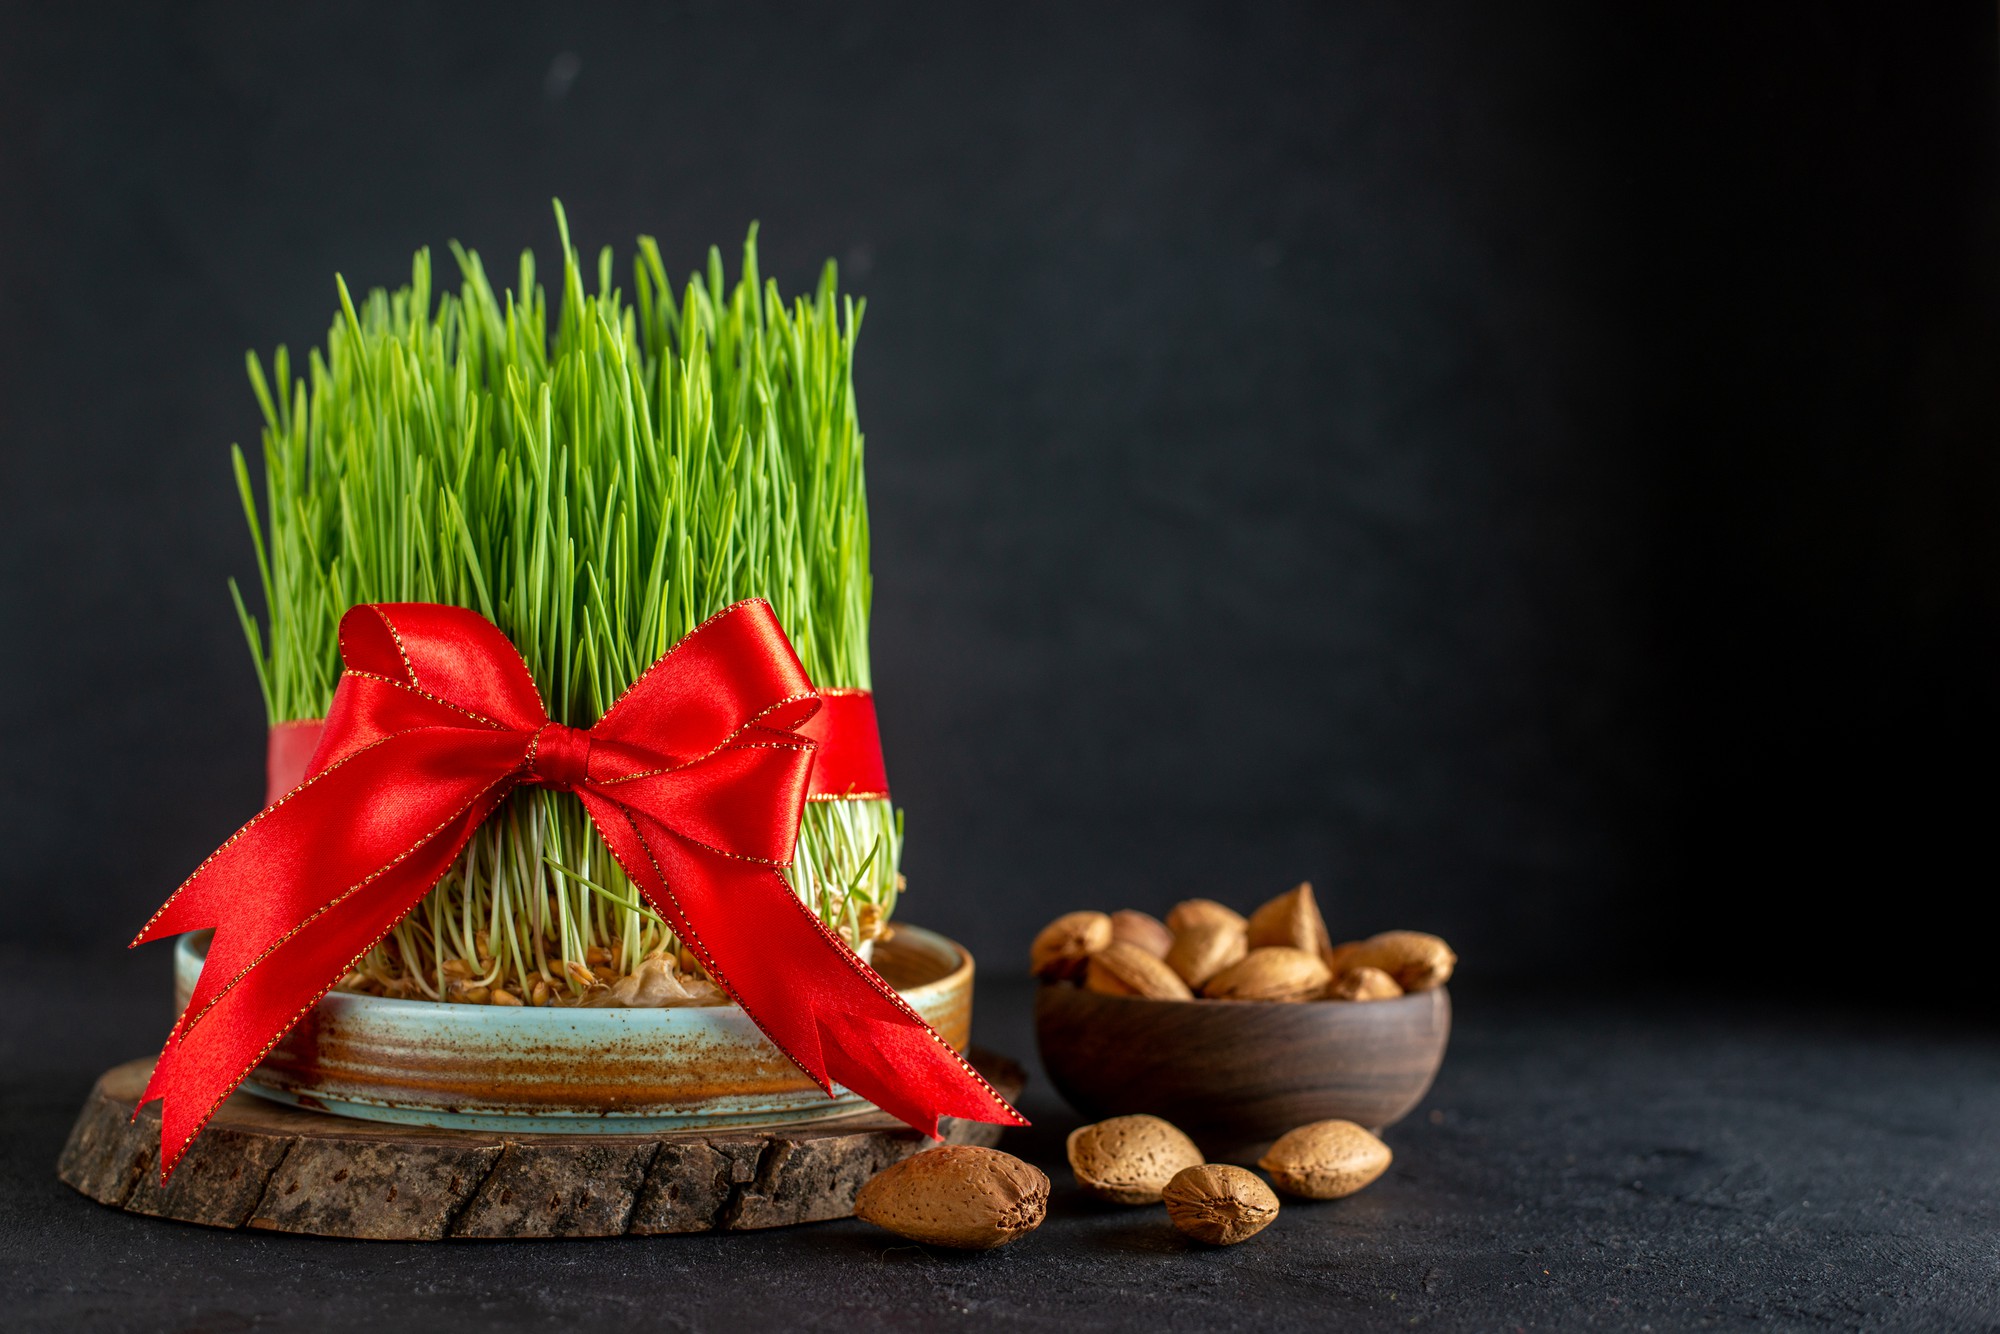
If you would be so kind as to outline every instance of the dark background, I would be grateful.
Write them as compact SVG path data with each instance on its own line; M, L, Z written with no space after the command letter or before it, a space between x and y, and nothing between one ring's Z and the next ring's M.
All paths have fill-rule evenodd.
M552 256L557 194L587 251L650 231L683 271L760 219L766 268L795 290L829 254L871 306L858 370L876 529L876 676L892 778L909 815L909 917L955 934L1003 971L1056 911L1214 895L1244 906L1310 876L1341 936L1409 924L1453 939L1469 984L1636 978L1904 997L1972 986L1973 958L1953 968L1953 898L1988 885L2000 590L1993 7L1394 4L1330 6L645 6L557 16L493 6L5 6L0 70L0 930L16 953L109 955L259 799L262 716L223 580L252 566L225 453L258 430L241 354L322 339L338 270L357 287L401 282L412 250L458 237L504 271L523 245Z

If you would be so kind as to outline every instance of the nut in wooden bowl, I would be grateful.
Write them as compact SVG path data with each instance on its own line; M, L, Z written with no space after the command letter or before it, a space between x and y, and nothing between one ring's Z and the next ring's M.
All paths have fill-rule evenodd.
M1283 946L1319 954L1328 947L1329 935L1309 882L1302 882L1296 888L1269 901L1249 917L1247 928L1249 946L1253 949L1271 946Z
M1184 1169L1204 1162L1201 1152L1185 1134L1165 1120L1149 1115L1128 1115L1077 1128L1067 1139L1067 1156L1079 1186L1097 1197L1119 1204L1143 1205L1160 1203L1165 1185Z
M1290 947L1274 946L1251 950L1239 961L1212 977L1203 987L1203 996L1219 1000L1296 1002L1318 997L1331 979L1328 970L1317 954Z
M1173 943L1174 935L1162 922L1146 913L1127 909L1111 914L1112 939L1134 945L1158 957L1164 957Z
M1031 969L1038 978L1074 977L1082 974L1090 957L1113 941L1113 922L1109 915L1091 910L1063 914L1043 928L1031 945Z
M1378 968L1363 966L1351 968L1336 975L1324 990L1324 997L1329 1000L1366 1001L1393 999L1406 994L1389 974Z
M1340 959L1343 968L1376 967L1389 974L1405 992L1420 992L1440 986L1449 980L1455 968L1456 955L1442 938L1423 932L1396 930L1381 933L1359 943L1357 948Z
M1190 1000L1194 995L1184 982L1163 960L1132 944L1114 941L1090 958L1085 975L1085 989L1103 994L1141 997L1157 1000Z
M1190 899L1177 904L1168 913L1166 924L1176 935L1199 923L1221 923L1247 929L1247 920L1240 914L1224 905L1210 899Z
M1167 963L1191 988L1200 988L1222 970L1240 961L1248 951L1247 934L1243 926L1225 921L1210 920L1197 922L1176 933L1164 959Z

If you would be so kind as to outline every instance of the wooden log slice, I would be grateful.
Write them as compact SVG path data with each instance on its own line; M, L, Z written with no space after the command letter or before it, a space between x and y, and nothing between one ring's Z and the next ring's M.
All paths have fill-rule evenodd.
M619 1135L514 1134L434 1129L351 1119L285 1106L239 1092L226 1101L164 1188L158 1179L159 1107L154 1103L132 1117L153 1062L140 1059L115 1067L100 1078L79 1115L58 1164L59 1179L95 1201L133 1213L226 1228L248 1227L335 1237L404 1240L573 1237L748 1230L848 1217L858 1188L880 1169L927 1147L927 1138L880 1112L788 1127ZM1018 1064L976 1047L967 1056L1006 1098L1015 1099L1026 1079ZM942 1128L947 1143L993 1145L1001 1127L947 1117Z

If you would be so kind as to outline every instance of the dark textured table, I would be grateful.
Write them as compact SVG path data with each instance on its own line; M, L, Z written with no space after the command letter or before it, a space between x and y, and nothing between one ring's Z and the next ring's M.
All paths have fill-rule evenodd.
M785 1328L1144 1330L1385 1328L1674 1330L1701 1327L1989 1329L2000 1324L2000 1031L1912 1014L1837 1013L1700 998L1506 997L1458 985L1458 1027L1443 1075L1422 1109L1387 1134L1397 1162L1377 1185L1344 1203L1291 1204L1264 1235L1224 1252L1184 1244L1159 1212L1089 1203L1069 1185L1060 1146L1075 1118L1038 1082L1024 1100L1036 1126L1006 1141L1057 1181L1048 1224L1004 1251L972 1257L910 1245L852 1221L757 1234L545 1243L373 1244L210 1230L134 1217L95 1205L56 1183L52 1166L75 1110L99 1070L156 1042L165 1026L165 956L71 960L0 958L0 1325L10 1330L591 1330ZM1031 1059L1027 984L991 978L981 986L980 1039Z

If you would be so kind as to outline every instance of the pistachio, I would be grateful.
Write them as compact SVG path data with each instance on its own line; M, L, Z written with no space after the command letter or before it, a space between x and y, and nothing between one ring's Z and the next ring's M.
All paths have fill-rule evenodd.
M1252 950L1241 960L1218 973L1203 986L1203 995L1216 999L1248 1001L1300 1001L1320 993L1331 978L1326 966L1316 955L1291 947L1266 947Z
M1124 942L1113 942L1090 958L1085 975L1086 989L1106 994L1135 996L1160 1000L1189 1000L1193 998L1191 990L1165 962L1140 948Z
M1112 913L1111 919L1113 939L1135 945L1158 957L1164 957L1174 940L1174 935L1162 922L1146 913L1128 909Z
M1079 1185L1091 1193L1114 1203L1140 1205L1160 1203L1164 1187L1183 1169L1205 1161L1193 1141L1167 1121L1148 1115L1128 1115L1077 1128L1067 1139L1067 1157Z
M1240 1167L1219 1164L1188 1167L1176 1175L1162 1192L1169 1218L1177 1229L1197 1240L1214 1245L1232 1245L1251 1237L1268 1225L1279 1213L1279 1201L1268 1185L1252 1173Z
M1405 992L1429 990L1441 985L1451 977L1457 957L1442 938L1425 933L1399 930L1384 932L1369 938L1345 961L1347 967L1371 966L1387 972Z
M1166 921L1168 928L1177 935L1198 923L1209 922L1232 923L1240 928L1248 925L1242 915L1215 901L1206 899L1191 899L1181 902L1169 911Z
M1367 1001L1398 998L1404 994L1401 988L1389 974L1378 968L1368 966L1354 967L1337 976L1324 990L1325 997L1330 1000Z
M1286 946L1318 954L1328 946L1329 936L1309 882L1302 882L1296 888L1265 903L1249 919L1247 928L1250 947Z
M1166 963L1191 987L1199 988L1225 968L1241 960L1248 951L1247 937L1243 926L1221 921L1207 921L1194 924L1176 934L1165 958Z
M1391 1150L1377 1137L1354 1123L1342 1120L1325 1120L1297 1128L1280 1137L1257 1164L1270 1174L1278 1189L1308 1199L1338 1199L1354 1193L1380 1177L1392 1160Z
M947 1145L921 1152L884 1169L862 1186L855 1199L854 1216L910 1240L963 1249L988 1249L1005 1244L1037 1228L1045 1216L1050 1184L1044 1173L1015 1157L991 1148Z
M1109 916L1101 912L1083 911L1065 914L1048 924L1036 937L1031 947L1031 968L1036 976L1047 978L1074 977L1082 972L1088 959L1111 943L1113 938L1113 923Z

